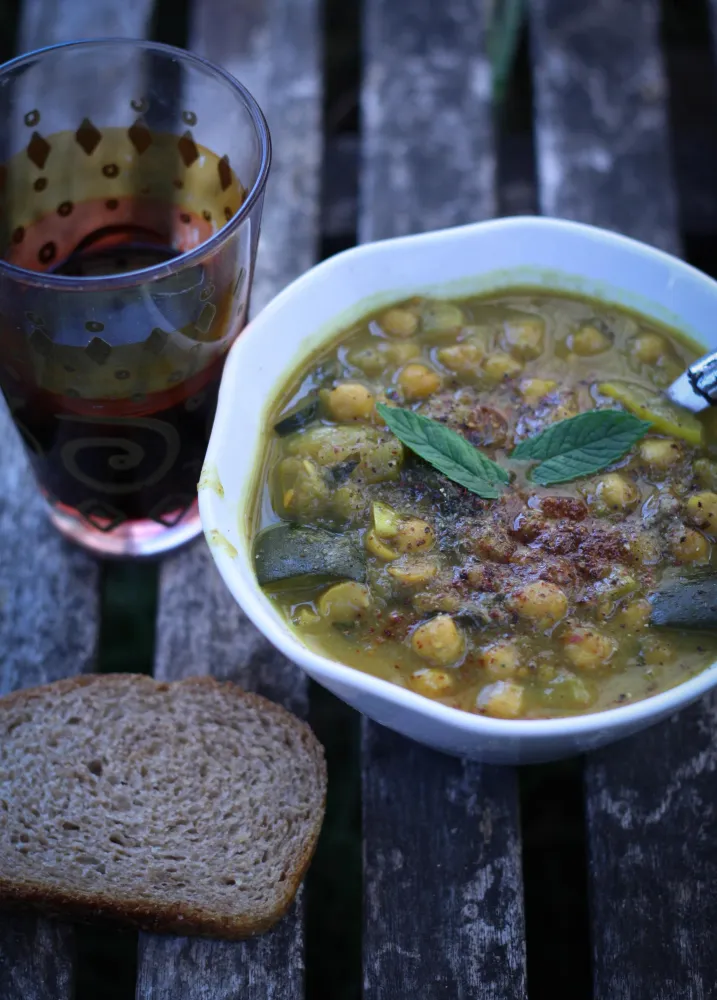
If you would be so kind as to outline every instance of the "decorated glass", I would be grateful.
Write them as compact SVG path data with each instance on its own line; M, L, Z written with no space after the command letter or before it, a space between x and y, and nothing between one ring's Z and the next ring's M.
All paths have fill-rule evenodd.
M0 196L0 382L13 422L23 439L52 521L63 534L101 554L122 556L159 554L188 540L199 532L196 491L226 353L245 322L270 156L270 140L263 114L247 90L226 72L187 52L137 40L99 40L52 47L16 59L0 69Z

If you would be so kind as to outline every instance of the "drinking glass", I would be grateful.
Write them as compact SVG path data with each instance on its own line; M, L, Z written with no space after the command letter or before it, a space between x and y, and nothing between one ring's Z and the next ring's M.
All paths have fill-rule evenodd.
M52 523L66 536L99 554L118 556L155 555L186 542L200 531L196 491L226 353L245 322L271 150L267 124L255 100L234 77L189 52L144 41L107 39L54 46L20 57L0 68L0 290L0 383L15 426L23 439Z

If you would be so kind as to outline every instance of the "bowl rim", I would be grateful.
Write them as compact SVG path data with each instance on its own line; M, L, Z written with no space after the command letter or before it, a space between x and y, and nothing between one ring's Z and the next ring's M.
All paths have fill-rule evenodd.
M717 684L717 660L695 675L664 691L624 705L578 715L539 719L499 719L448 706L314 651L289 630L282 630L251 569L245 576L237 570L237 557L210 542L210 533L220 522L217 505L224 501L211 489L199 490L199 510L204 533L219 573L240 607L264 636L290 660L315 678L351 688L362 694L417 715L429 721L472 737L519 739L537 744L569 737L587 737L613 729L630 731L641 727L639 723L658 720L692 703ZM204 465L214 465L225 438L230 439L235 397L233 390L241 370L246 371L254 351L261 352L266 341L265 329L298 289L331 275L332 270L361 255L389 253L417 242L441 242L460 233L499 231L570 232L614 247L630 249L668 266L675 275L712 286L717 297L717 282L690 265L661 250L622 235L590 225L544 216L515 216L361 244L320 262L290 283L248 324L229 352L220 387L216 414ZM237 516L241 519L248 498L245 491L239 498Z

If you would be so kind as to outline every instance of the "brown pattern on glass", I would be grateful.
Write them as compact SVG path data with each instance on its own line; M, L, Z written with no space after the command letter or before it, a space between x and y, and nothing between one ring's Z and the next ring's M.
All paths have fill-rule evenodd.
M27 150L27 156L30 161L40 169L44 168L46 162L49 156L51 149L50 143L42 136L38 132L34 132L28 145Z
M88 118L84 118L75 135L76 141L88 156L92 154L99 144L102 138L102 134L93 124Z
M191 167L199 158L199 152L190 131L186 131L178 141L177 146L182 160L187 168Z

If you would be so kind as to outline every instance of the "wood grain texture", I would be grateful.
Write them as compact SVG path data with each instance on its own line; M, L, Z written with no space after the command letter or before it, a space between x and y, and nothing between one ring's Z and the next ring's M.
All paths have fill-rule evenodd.
M666 103L666 79L659 49L659 3L655 0L598 0L577 4L570 0L532 0L530 5L535 113L536 151L539 162L541 207L543 214L560 216L616 230L674 252L678 250L676 197L671 175Z
M365 1000L432 1000L439 997L477 1000L525 997L524 919L515 773L457 760L435 753L364 719L362 743L364 858L364 914L363 955ZM398 0L366 0L362 106L363 124L359 231L364 240L469 222L495 214L495 158L490 109L490 74L484 52L484 5L476 0L416 0L410 6Z
M703 1000L714 995L717 948L713 932L716 919L717 841L717 702L712 697L653 729L586 758L586 781L595 1000L626 1000L644 996L657 1000ZM577 9L571 0L535 0L532 6L533 61L538 110L537 141L540 203L543 210L617 229L674 251L680 246L674 211L675 198L669 164L663 73L657 44L658 2L603 0Z
M90 670L94 663L99 631L99 565L87 555L64 542L48 522L21 444L4 403L0 403L0 686L1 693ZM72 929L58 923L30 917L20 920L14 916L0 920L0 997L7 1000L63 1000L74 994L74 946ZM18 47L21 52L56 42L96 35L138 35L144 32L152 6L151 0L131 0L119 5L112 0L94 0L92 5L46 0L30 0L22 6Z
M89 670L93 665L98 637L99 617L98 566L91 558L64 541L49 523L35 480L30 471L20 439L12 425L5 404L0 401L0 648L0 692L4 693Z
M361 107L363 124L359 232L361 242L474 221L495 214L495 160L490 111L491 72L484 48L484 18L487 5L477 0L446 0L438 5L431 0L415 0L410 4L396 0L365 0L364 67Z
M364 997L368 1000L431 1000L442 996L459 1000L515 1000L526 996L523 903L515 771L460 761L432 751L373 724L365 724L363 740L364 896Z
M266 113L274 144L274 159L267 191L252 302L254 312L315 261L318 245L321 98L318 0L249 0L240 6L232 0L204 0L193 5L192 49L222 65L248 86ZM164 562L161 573L157 636L156 677L169 678L206 673L235 680L248 689L257 690L304 716L307 710L307 681L299 669L288 662L258 633L237 606L216 571L206 544L203 540ZM296 1000L303 995L303 902L300 894L292 911L268 937L240 944L219 944L187 939L140 938L138 1000L169 1000L181 995L184 1000L222 1000L231 998Z
M74 996L74 938L71 928L65 925L28 916L13 914L12 918L0 921L0 997L4 1000L71 1000Z
M242 943L204 940L141 934L140 939L137 997L149 1000L289 1000L303 996L304 965L303 960L303 941L299 917L303 910L302 893L300 889L295 909L268 934Z
M144 38L148 33L155 0L123 0L119 3L105 0L93 0L89 3L79 0L23 0L18 41L18 52L25 52L39 47L73 40L103 37Z

